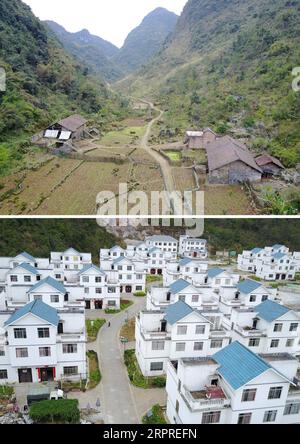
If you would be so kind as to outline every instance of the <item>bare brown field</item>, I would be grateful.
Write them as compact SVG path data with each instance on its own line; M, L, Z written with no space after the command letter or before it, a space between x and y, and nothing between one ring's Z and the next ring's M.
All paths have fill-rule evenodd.
M196 188L196 184L193 172L194 171L190 168L175 167L173 168L172 169L172 173L176 187L176 190L183 192L188 190L192 190Z
M208 185L204 187L205 197L205 215L242 215L246 214L251 215L256 214L255 210L251 206L249 199L247 195L240 185Z

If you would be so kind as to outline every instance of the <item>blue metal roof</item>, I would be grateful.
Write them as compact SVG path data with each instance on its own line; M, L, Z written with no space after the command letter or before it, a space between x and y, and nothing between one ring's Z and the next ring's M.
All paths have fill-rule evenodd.
M121 247L117 245L116 245L109 250L109 251L120 250L124 251L125 250Z
M113 261L114 266L115 265L121 262L126 259L127 261L131 262L129 259L124 257L125 256L120 256L120 257Z
M172 304L168 307L167 308L165 312L166 313L164 319L165 320L171 325L175 324L177 322L182 319L186 316L194 311L189 305L184 302L180 300L174 304Z
M269 322L271 322L279 318L285 314L290 311L290 309L273 301L269 300L267 300L262 303L256 306L255 310L258 314L258 316L265 320Z
M28 272L33 274L37 274L38 273L36 268L32 267L31 265L26 263L23 263L21 264L14 268L22 267L20 268L22 268Z
M20 255L33 262L35 262L36 259L31 255L26 252L22 252Z
M239 291L245 294L249 294L257 289L262 286L262 284L258 282L251 279L247 279L237 284L237 289L238 287Z
M256 254L261 252L262 250L262 248L255 248L251 250L251 253Z
M176 242L178 241L174 238L170 236L164 235L153 235L148 238L148 240L156 242Z
M184 266L190 263L191 261L192 263L192 259L188 258L183 258L185 259L181 259L179 262L179 265L182 266Z
M221 375L230 385L233 389L237 390L272 367L260 357L251 351L239 342L235 341L212 356L218 363L221 367L217 370Z
M191 285L190 283L183 279L180 279L171 284L169 288L171 293L174 294L176 294L181 291L187 287Z
M280 244L275 244L275 246L274 244L272 248L275 250L278 250L282 248L283 247L285 246Z
M62 254L74 254L78 255L80 254L77 250L72 247L70 248L69 248Z
M48 322L53 325L57 326L59 322L59 318L57 312L57 310L41 301L42 300L36 300L32 302L17 310L5 323L5 325L9 325L21 318L27 314L31 313L36 316Z
M226 270L219 268L211 268L213 269L209 269L207 275L208 273L208 277L213 278L224 272Z
M160 252L161 254L162 250L160 250L160 249L156 247L152 247L149 251L148 253L150 254L156 251Z
M45 284L47 284L51 286L57 290L58 291L64 294L66 293L66 290L63 284L53 278L49 276L48 277L38 282L34 285L31 288L27 293L30 293L37 290L39 287Z
M284 253L278 253L280 252L273 254L272 257L277 260L279 260L286 256L286 254Z
M85 265L82 270L77 274L80 275L85 273L91 269L95 270L96 271L101 274L105 274L105 273L102 269L98 267L93 264L89 264L91 265Z

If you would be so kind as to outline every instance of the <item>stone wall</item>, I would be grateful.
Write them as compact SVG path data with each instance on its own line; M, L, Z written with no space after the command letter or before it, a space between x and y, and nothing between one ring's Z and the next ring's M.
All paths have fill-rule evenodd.
M240 161L237 161L230 164L209 173L209 183L214 184L230 184L243 183L248 181L251 182L256 182L261 180L261 175L262 174Z

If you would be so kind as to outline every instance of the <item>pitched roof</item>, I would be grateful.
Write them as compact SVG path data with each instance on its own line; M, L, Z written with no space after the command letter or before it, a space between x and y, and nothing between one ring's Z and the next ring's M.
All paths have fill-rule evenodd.
M211 172L236 161L241 161L261 173L263 172L256 163L253 156L248 149L245 144L228 136L225 136L214 141L210 143L207 147L208 165Z
M213 278L224 272L225 272L225 270L217 267L218 268L213 268L208 270L207 275L208 273L208 277Z
M180 260L179 263L180 266L184 266L190 263L191 261L192 263L192 259L188 258L184 258Z
M279 260L286 256L286 253L278 253L280 252L273 254L272 256L274 259Z
M20 267L27 271L28 272L33 274L37 274L38 273L36 268L32 267L31 265L26 263L23 263L19 265L14 268L18 268Z
M72 247L68 249L63 253L66 254L71 254L69 253L76 254L80 254L77 250Z
M218 371L221 375L230 385L233 389L237 390L272 367L260 357L251 351L239 342L235 341L223 349L213 355L212 358L216 360L220 366Z
M194 311L189 305L184 302L180 300L174 304L169 305L165 311L165 315L164 320L165 320L171 325L175 324L177 322L182 319L186 316Z
M203 131L187 131L186 134L189 137L203 137L204 133Z
M35 262L36 259L31 255L26 252L23 252L18 255L16 256L22 256L29 260L33 262Z
M256 254L261 252L262 250L262 248L255 248L251 250L251 253Z
M5 323L5 325L9 325L21 318L27 314L31 313L36 316L56 326L57 326L59 322L59 318L57 312L57 310L41 301L42 300L36 300L34 301L15 311L15 312Z
M113 261L113 265L115 265L125 260L131 263L133 262L129 259L123 256L120 256L120 257Z
M243 281L238 283L237 286L238 290L245 294L248 294L254 291L260 287L262 286L262 284L258 282L251 279L247 279Z
M268 154L263 154L259 156L255 158L255 160L258 165L262 167L263 166L267 165L270 163L272 163L281 168L284 169L284 167L280 161L276 158Z
M255 309L259 317L260 317L268 322L271 322L279 318L288 312L291 311L289 308L270 300L267 300L262 303L256 306Z
M93 264L87 264L89 265L85 265L82 270L77 274L80 275L85 273L91 269L95 270L96 271L100 274L106 275L105 274L105 273L102 269L98 267Z
M156 242L176 242L178 241L174 238L170 236L164 235L154 235L149 237L148 236L148 240Z
M161 253L161 250L157 247L153 247L147 252L150 254L154 253L156 251Z
M79 128L87 123L87 120L81 116L79 115L73 115L59 121L58 124L70 131L73 132L79 129Z
M109 251L120 250L125 251L123 248L117 245L113 246Z
M66 293L66 290L63 284L53 278L49 276L48 277L38 282L30 288L30 290L26 293L30 293L37 290L40 287L45 284L47 284L49 285L58 291L64 294Z
M282 248L283 247L285 246L281 244L276 244L271 247L275 250L278 250Z
M169 288L172 294L176 294L186 288L191 285L190 283L183 279L180 279L171 284Z

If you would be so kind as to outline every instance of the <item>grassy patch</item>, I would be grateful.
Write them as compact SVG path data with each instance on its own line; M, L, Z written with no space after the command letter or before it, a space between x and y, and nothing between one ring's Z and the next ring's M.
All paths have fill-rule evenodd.
M163 280L163 276L157 275L147 275L146 278L146 283L149 284L156 282L162 282Z
M78 400L61 399L63 400L51 401L44 401L35 403L31 406L29 414L32 420L36 423L41 423L45 424L50 423L55 423L64 424L62 423L74 424L79 423L80 418L80 414L78 406Z
M14 392L14 388L10 386L6 385L4 386L0 386L0 399L2 398L11 397Z
M145 297L146 296L146 292L140 291L139 292L135 292L134 295L136 297Z
M164 151L165 153L171 160L176 162L180 162L182 158L182 155L180 151Z
M107 314L116 314L120 313L120 312L125 310L131 306L132 304L133 306L133 302L128 300L121 300L120 309L106 309L105 312Z
M142 419L142 423L145 424L167 424L163 411L162 407L161 406L157 404L158 405L154 405L149 413L149 415L145 415Z
M124 351L124 359L127 369L130 380L133 385L137 387L146 389L153 388L161 388L165 387L166 383L166 379L164 376L152 377L144 377L139 367L135 354L135 350L133 349Z
M91 320L87 319L86 322L86 328L88 336L88 342L94 342L97 338L97 336L99 332L102 327L106 322L106 320L105 319L101 319Z
M129 342L131 342L135 340L135 318L131 319L123 326L121 330L120 335L121 336L127 339L128 339Z
M87 356L89 360L89 389L92 389L96 387L101 381L102 376L100 371L98 357L97 353L94 351L87 351Z

